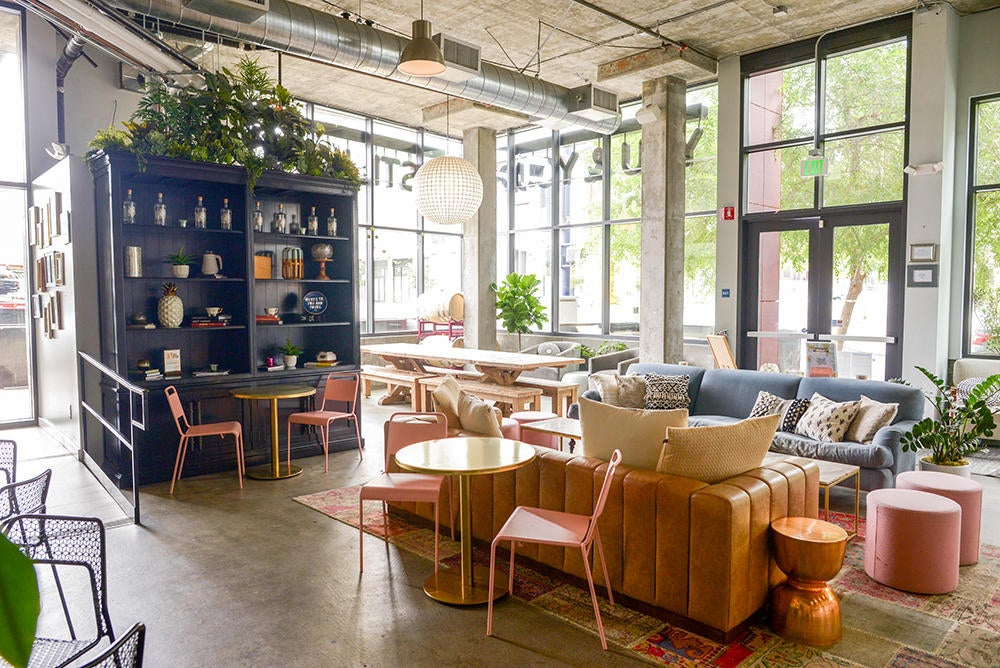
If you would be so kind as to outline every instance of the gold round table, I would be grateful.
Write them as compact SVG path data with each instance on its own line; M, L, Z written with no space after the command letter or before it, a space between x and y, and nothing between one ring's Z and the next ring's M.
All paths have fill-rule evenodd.
M472 541L470 495L470 476L514 470L530 462L536 455L534 448L522 442L492 437L457 437L420 442L402 448L395 454L396 462L400 467L414 472L455 476L459 478L459 498L461 553L461 567L457 573L454 569L438 570L424 582L424 592L435 600L456 605L473 605L486 603L491 595L489 588L489 568L472 565ZM495 599L507 594L504 578L497 578L491 597Z
M268 400L270 405L271 461L269 465L257 466L247 470L246 475L250 478L262 480L275 480L287 478L298 475L302 472L302 468L296 465L290 465L281 461L279 450L278 415L278 399L300 398L315 395L317 390L313 387L298 385L267 385L236 388L230 392L236 398L244 400Z
M833 645L841 640L842 630L839 600L827 581L836 576L843 564L848 536L844 529L832 523L817 519L801 517L787 517L774 521L771 525L775 560L779 568L788 575L788 581L772 590L770 598L770 619L772 627L783 638L805 644L822 647Z

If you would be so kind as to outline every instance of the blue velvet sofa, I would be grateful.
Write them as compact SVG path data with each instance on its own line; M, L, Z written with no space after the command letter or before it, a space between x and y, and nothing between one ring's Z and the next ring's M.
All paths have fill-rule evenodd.
M734 423L748 416L760 391L764 390L785 399L810 398L815 392L837 402L859 400L861 393L876 401L899 403L899 408L892 424L878 431L870 444L846 442L822 442L797 434L777 432L771 447L772 452L856 465L860 467L860 481L862 489L871 490L894 486L896 474L914 469L916 453L901 451L900 437L923 417L925 398L918 389L904 385L877 381L835 378L813 378L746 370L703 369L698 367L653 363L636 363L629 367L628 374L688 375L690 379L688 391L691 400L689 423L692 427ZM581 396L600 401L600 395L592 389ZM578 406L572 406L569 417L578 417Z

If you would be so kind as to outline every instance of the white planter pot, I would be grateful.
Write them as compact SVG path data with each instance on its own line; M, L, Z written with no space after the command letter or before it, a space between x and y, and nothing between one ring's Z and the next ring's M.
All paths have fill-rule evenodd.
M188 265L172 265L173 276L176 278L186 278L189 276L190 268Z
M947 473L962 476L960 477L971 478L971 464L956 466L940 465L927 461L923 458L918 458L918 466L920 470Z
M292 369L296 367L297 361L297 356L291 355L283 355L283 361L286 369Z

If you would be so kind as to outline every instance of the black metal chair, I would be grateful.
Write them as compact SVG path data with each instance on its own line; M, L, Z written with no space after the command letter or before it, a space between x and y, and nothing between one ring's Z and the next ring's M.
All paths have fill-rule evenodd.
M141 623L136 623L105 651L79 668L142 668L145 634L145 626Z
M0 472L6 477L2 484L9 484L16 481L16 453L17 447L15 441L8 439L0 439Z
M33 478L19 482L14 482L0 487L0 522L16 515L35 513L44 513L46 509L47 494L49 487L52 471L49 469Z
M99 644L104 637L113 642L115 638L107 603L105 532L103 523L97 518L35 514L13 516L0 524L0 531L38 565L51 565L55 571L73 568L85 568L91 586L96 638L78 638L65 599L61 594L70 638L35 638L29 667L62 667L68 665Z

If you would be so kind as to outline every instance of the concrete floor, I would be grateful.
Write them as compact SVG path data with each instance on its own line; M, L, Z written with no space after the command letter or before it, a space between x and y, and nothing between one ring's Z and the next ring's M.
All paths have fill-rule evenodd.
M181 480L172 499L166 482L142 488L143 526L132 525L74 458L34 429L7 432L22 444L22 476L49 466L54 469L51 512L96 514L112 524L108 537L109 601L113 622L120 633L140 619L148 626L146 666L419 666L645 665L615 648L603 653L596 637L508 598L496 604L495 638L485 638L485 607L459 608L438 604L422 594L421 583L432 570L430 562L366 536L366 573L358 576L358 531L290 500L294 496L362 482L381 471L381 423L395 408L377 406L374 399L364 401L363 433L368 442L365 460L359 463L357 451L331 454L329 474L323 474L322 457L299 460L305 471L300 477L276 482L248 481L241 491L232 472ZM1000 545L1000 479L975 476L985 487L983 541ZM843 510L853 505L852 490L834 490L832 505Z

